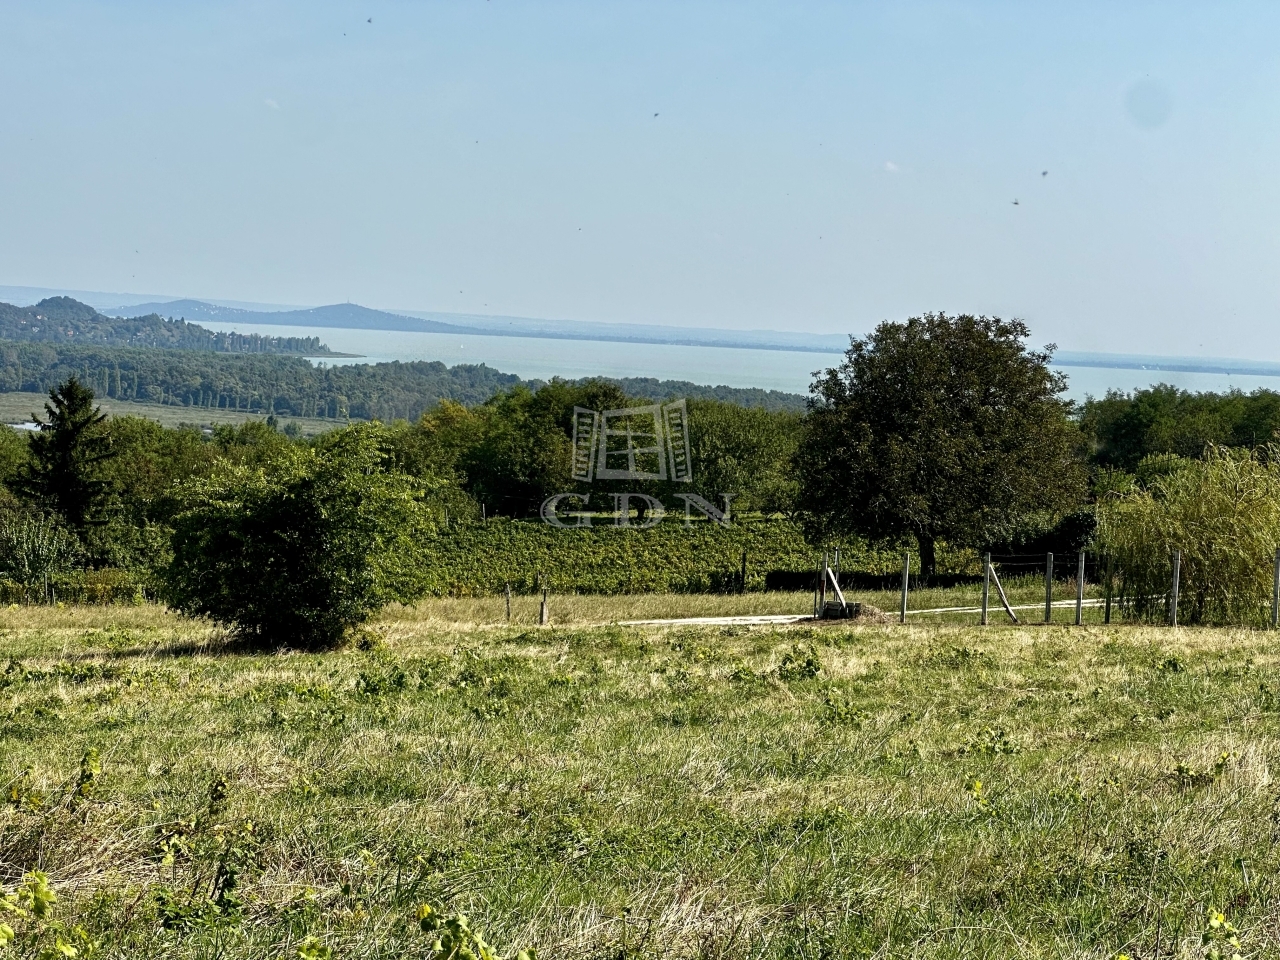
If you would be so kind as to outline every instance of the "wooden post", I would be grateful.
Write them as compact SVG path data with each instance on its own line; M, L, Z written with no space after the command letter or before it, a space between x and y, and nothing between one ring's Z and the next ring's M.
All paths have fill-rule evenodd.
M1280 549L1276 550L1273 580L1273 598L1271 616L1271 625L1274 630L1280 625Z
M1020 623L1010 604L1003 590L1001 583L993 565L990 569L991 573L991 578L995 584L998 596L1007 614L1014 624Z
M1177 627L1177 612L1179 592L1181 550L1174 550L1172 564L1172 587L1170 607L1170 621L1172 626Z
M747 551L744 547L742 551L741 560L740 583L740 593L746 594L747 556Z
M1046 585L1044 623L1051 623L1052 617L1053 568L1053 555L1050 551L1046 556Z
M819 559L815 572L813 603L813 618L818 619L820 615L818 600L820 585L820 581L822 577L821 562Z
M990 553L986 553L983 558L984 572L984 576L982 593L981 616L981 625L985 626L989 623L988 612L989 590L990 586L991 570L991 557Z
M904 553L901 588L900 619L900 623L905 624L908 604L909 575L910 569L910 553Z
M1086 552L1082 548L1078 555L1077 578L1077 591L1075 613L1075 625L1079 627L1082 623L1082 609L1084 594L1084 583L1086 559Z
M539 625L545 625L549 622L548 599L547 589L543 588L539 616Z
M1113 588L1113 578L1114 572L1113 555L1108 553L1107 559L1106 582L1106 594L1104 618L1104 623L1109 625L1111 622L1111 615Z
M505 597L506 619L509 623L512 618L512 595L510 583L508 581L505 585Z

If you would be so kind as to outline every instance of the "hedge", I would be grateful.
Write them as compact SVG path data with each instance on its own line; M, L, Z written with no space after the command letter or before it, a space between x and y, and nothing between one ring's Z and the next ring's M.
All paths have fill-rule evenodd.
M0 580L0 604L35 604L57 602L80 604L140 604L146 600L145 584L134 574L123 570L104 569L82 571L54 576L50 579L47 594L43 585L31 588L10 580Z

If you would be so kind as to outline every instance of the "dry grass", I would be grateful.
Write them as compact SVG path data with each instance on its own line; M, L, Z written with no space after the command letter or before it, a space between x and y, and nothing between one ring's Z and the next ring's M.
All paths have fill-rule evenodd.
M311 935L343 957L423 956L428 944L410 922L419 902L464 910L492 941L554 957L1022 957L1199 956L1207 909L1222 908L1242 931L1246 956L1278 955L1275 761L1280 752L1280 660L1270 633L1129 627L803 626L783 629L488 626L501 608L482 600L434 602L383 617L384 648L319 655L223 654L210 631L153 609L7 611L2 653L21 660L0 675L7 712L0 727L0 783L11 800L0 813L0 883L40 866L61 896L57 916L82 925L102 957L289 957ZM633 616L738 612L764 598L582 598L563 598L563 615L597 623L604 604ZM102 773L78 800L79 758L90 746L101 751ZM239 883L219 913L209 903L228 868ZM38 949L24 925L19 951Z

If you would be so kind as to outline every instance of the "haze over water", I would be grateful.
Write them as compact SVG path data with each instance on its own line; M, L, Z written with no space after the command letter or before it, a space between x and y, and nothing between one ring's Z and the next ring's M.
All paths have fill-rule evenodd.
M203 322L210 328L276 336L317 336L334 351L362 355L358 358L329 361L335 363L437 360L451 366L462 363L485 365L527 379L602 377L651 377L662 380L685 380L700 384L752 387L806 395L814 372L838 364L840 355L830 353L598 341L343 329ZM1192 391L1224 391L1237 388L1247 392L1260 388L1280 390L1280 378L1271 377L1069 366L1058 368L1068 376L1070 398L1081 402L1086 395L1101 396L1109 389L1131 390L1165 382Z

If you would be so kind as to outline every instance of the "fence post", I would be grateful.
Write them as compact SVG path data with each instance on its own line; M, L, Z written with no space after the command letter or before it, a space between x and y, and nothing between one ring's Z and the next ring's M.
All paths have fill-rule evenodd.
M1046 580L1045 607L1044 621L1046 624L1051 622L1052 616L1052 594L1053 572L1053 552L1046 553L1046 570L1045 574Z
M829 568L829 554L824 550L822 558L822 570L820 576L820 585L819 610L822 617L825 618L827 590L827 575Z
M744 547L742 551L741 560L740 583L740 592L745 595L746 591L747 559L747 551Z
M548 596L546 588L543 588L539 614L539 625L545 625L549 622L548 601Z
M1075 613L1075 625L1079 627L1082 623L1082 609L1084 594L1084 584L1086 557L1086 553L1083 549L1079 551L1078 559L1077 580L1077 591Z
M908 604L908 594L910 563L910 553L904 553L901 589L900 618L900 623L905 624Z
M506 620L510 623L512 615L512 596L510 583L508 581L505 585L505 596Z
M1111 621L1112 593L1113 587L1113 555L1108 553L1107 558L1106 581L1106 594L1104 618L1104 623L1109 625Z
M989 623L988 612L989 593L991 574L991 553L986 553L983 558L984 572L981 611L981 625L985 626Z
M819 607L818 602L819 586L819 582L822 575L821 570L821 562L819 559L818 565L815 571L815 579L813 588L814 592L813 597L813 617L815 620L819 618Z
M1276 550L1273 581L1273 596L1271 616L1271 625L1274 630L1280 625L1280 549Z
M1173 550L1172 573L1172 587L1170 609L1170 617L1171 625L1175 627L1178 625L1177 614L1179 591L1181 550Z

